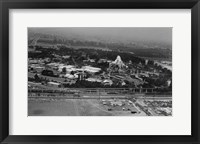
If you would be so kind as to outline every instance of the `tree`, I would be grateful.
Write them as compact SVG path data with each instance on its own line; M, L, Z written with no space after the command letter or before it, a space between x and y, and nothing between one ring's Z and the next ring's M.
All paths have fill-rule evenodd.
M76 73L73 71L72 70L70 74L73 75Z
M40 79L38 75L36 73L34 76L36 82L40 81Z
M62 70L63 73L66 73L66 67L63 67Z
M43 70L41 74L46 76L50 76L54 77L55 76L52 70Z

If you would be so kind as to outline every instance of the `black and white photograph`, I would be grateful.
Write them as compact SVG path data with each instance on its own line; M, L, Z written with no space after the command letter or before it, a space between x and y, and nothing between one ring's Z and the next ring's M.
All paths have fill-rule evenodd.
M27 33L28 37L27 41L28 53L28 80L27 84L28 90L28 116L132 116L172 116L172 47L172 27L27 27Z

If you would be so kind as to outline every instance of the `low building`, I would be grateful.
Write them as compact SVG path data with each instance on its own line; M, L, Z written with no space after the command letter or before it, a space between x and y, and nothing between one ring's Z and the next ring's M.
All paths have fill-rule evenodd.
M112 101L109 103L113 106L122 106L124 104L120 101Z
M67 59L68 59L72 56L68 55L64 55L66 56L62 56L62 58Z
M113 83L113 81L109 79L107 79L103 81L103 84L106 85L112 85Z
M36 59L31 59L33 60L29 60L28 63L31 64L36 64L40 63L40 60Z
M45 67L40 66L38 66L36 67L35 68L36 71L41 71L45 69Z
M99 59L98 63L106 63L107 61L107 59Z
M90 66L84 66L82 67L83 71L86 71L90 73L96 73L102 70L101 69L101 68L94 67Z
M95 59L86 59L88 60L83 60L83 62L89 62L94 63L95 61Z
M53 68L58 68L60 64L58 63L50 63L46 65L50 67Z
M69 74L68 73L63 77L70 79L74 79L78 78L78 75L74 74L75 75Z
M86 81L95 82L102 82L102 80L101 79L93 78L87 78Z
M50 86L55 87L59 87L60 85L60 83L54 82L48 82L47 85Z
M72 71L76 71L76 69L74 65L68 65L60 64L58 67L58 71L60 72L64 71L63 70L64 67L66 69L66 73L70 73Z

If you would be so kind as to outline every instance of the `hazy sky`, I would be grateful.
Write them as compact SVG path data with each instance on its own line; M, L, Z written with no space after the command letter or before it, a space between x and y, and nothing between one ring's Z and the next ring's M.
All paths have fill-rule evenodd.
M97 40L114 41L129 42L133 41L138 41L157 42L161 43L170 44L171 46L172 40L172 28L168 27L164 28L158 27L154 28L146 27L142 27L138 28L134 27L91 27L85 28L81 27L77 28L73 27L71 28L67 27L69 28L31 28L28 30L32 30L35 32L47 33L52 34L56 34L72 38L81 38L87 40Z

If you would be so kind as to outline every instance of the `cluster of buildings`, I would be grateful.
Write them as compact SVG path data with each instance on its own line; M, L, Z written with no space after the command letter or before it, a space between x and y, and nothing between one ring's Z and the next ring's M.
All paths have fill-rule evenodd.
M140 63L134 67L131 68L128 66L132 64L132 62L126 63L124 63L119 55L118 55L114 61L109 60L105 59L101 59L96 63L107 63L109 64L107 68L107 70L103 70L99 67L95 67L91 65L87 65L86 61L85 64L81 66L65 64L60 62L53 62L50 58L38 59L33 59L29 58L28 64L30 73L45 74L42 72L47 71L51 71L52 75L45 75L53 77L52 76L60 78L64 80L60 81L54 79L48 78L52 83L49 83L50 86L54 85L54 86L58 87L62 82L70 84L74 84L78 80L84 80L90 82L95 82L100 83L103 85L108 85L110 86L114 84L124 86L128 84L132 84L137 87L139 85L141 85L145 83L144 77L145 78L147 78L153 76L159 76L159 72L145 71L141 69L142 65L141 63ZM95 59L87 59L91 62L95 62ZM169 86L171 84L171 80L167 82ZM147 59L144 64L147 65L148 61ZM67 55L66 58L67 58L71 57Z
M170 100L147 100L143 102L146 104L150 109L151 107L151 110L155 113L159 115L166 115L164 116L172 115L172 101Z

